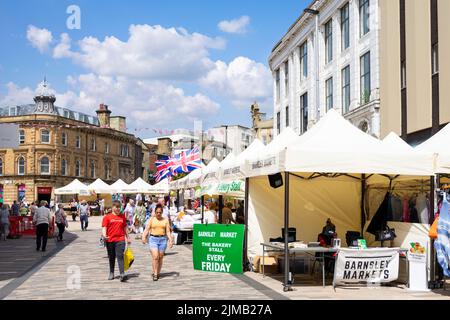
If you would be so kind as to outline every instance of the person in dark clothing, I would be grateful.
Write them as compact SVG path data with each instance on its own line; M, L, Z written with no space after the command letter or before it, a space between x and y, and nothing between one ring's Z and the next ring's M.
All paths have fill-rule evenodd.
M245 224L244 210L243 201L240 201L239 204L238 208L236 210L236 223L239 224Z

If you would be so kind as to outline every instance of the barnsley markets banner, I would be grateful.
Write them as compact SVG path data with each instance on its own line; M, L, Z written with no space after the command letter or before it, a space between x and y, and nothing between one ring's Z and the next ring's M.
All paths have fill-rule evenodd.
M194 224L193 239L193 261L195 270L214 272L233 273L238 274L243 272L242 264L243 256L244 225L238 224L233 225L211 224L206 225L200 224Z
M390 282L396 280L398 277L399 265L399 248L373 248L358 250L360 249L349 249L343 248L338 251L335 265L334 280L334 285L348 283L371 282L381 283Z

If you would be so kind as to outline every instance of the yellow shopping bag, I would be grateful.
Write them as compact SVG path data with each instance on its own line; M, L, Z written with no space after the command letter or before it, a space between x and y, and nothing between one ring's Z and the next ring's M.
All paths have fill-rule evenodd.
M134 256L132 251L131 248L127 247L124 254L124 270L126 271L130 268L134 261Z

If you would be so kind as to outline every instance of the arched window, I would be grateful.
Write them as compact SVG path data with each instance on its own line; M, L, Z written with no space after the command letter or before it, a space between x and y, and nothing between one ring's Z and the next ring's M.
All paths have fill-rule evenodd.
M25 142L25 131L23 130L19 130L19 142L20 144L24 144Z
M61 175L65 176L66 174L67 176L67 163L66 159L62 159L61 162Z
M48 157L44 156L40 161L40 170L41 174L50 174L50 162Z
M75 175L78 177L81 176L81 161L79 160L77 160L76 163Z
M64 132L63 132L61 137L61 141L62 145L67 146L67 134Z
M3 175L3 160L4 159L0 158L0 176Z
M25 159L23 157L19 157L18 160L18 175L24 175L25 173Z
M95 178L95 161L91 161L90 169L91 177L91 178Z
M44 143L50 143L50 134L49 130L42 130L41 133L41 142Z

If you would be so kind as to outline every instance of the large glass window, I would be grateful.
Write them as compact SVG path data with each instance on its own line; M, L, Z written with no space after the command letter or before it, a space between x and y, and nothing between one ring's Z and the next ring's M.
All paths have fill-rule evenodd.
M281 130L281 125L280 116L280 112L277 112L277 133L280 134Z
M300 73L301 77L299 77L303 80L307 78L308 74L308 59L307 45L307 41L305 41L300 47Z
M300 98L301 120L301 129L302 133L306 132L307 131L308 121L308 95L309 94L305 93Z
M326 88L326 109L329 110L333 108L333 79L332 77L328 79L325 84Z
M361 55L360 62L360 88L361 100L362 104L368 103L370 100L371 86L370 75L371 77L370 70L370 52L365 53L362 57Z
M340 12L341 14L341 47L342 51L348 48L350 44L349 23L349 5L348 3L343 7L342 7Z
M41 174L50 174L50 163L49 158L45 156L46 157L41 158L40 163L40 170Z
M342 102L343 112L346 113L349 111L350 103L350 66L346 66L346 67L342 69Z
M284 64L285 70L285 77L284 81L285 87L285 96L288 97L289 93L289 64L287 60Z
M333 58L333 46L332 27L332 19L330 19L325 25L325 51L326 63L329 63Z
M276 101L279 101L280 97L280 71L278 68L275 72L276 82Z
M360 28L360 36L362 36L366 34L370 31L369 26L369 19L370 15L369 10L369 0L360 0L359 3L359 8Z
M22 157L21 156L18 160L18 175L24 175L25 173L25 159Z
M41 142L44 143L50 143L50 134L49 130L42 130L41 133Z
M25 131L23 130L19 130L19 142L20 144L24 144L25 142Z
M64 159L62 159L61 162L61 175L65 176L66 174L67 176L67 161Z

